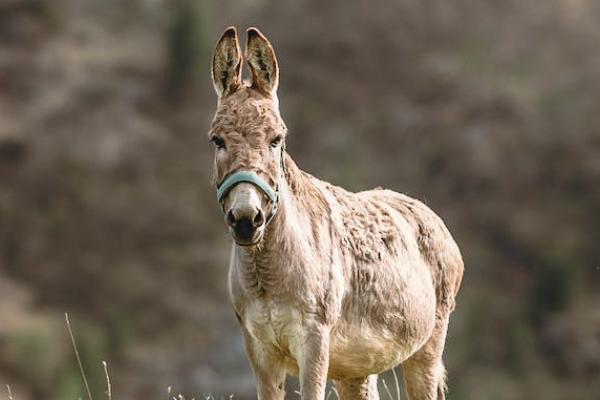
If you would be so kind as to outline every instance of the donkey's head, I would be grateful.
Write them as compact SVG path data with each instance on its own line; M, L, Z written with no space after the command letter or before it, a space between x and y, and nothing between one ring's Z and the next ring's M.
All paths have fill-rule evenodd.
M216 46L212 62L212 75L214 87L218 97L217 109L208 137L214 145L214 181L217 187L217 198L225 215L225 220L236 243L245 246L258 244L262 238L266 227L278 210L280 179L283 173L283 157L286 128L280 116L276 91L278 83L278 66L274 51L268 40L255 28L248 29L245 57L252 77L252 83L241 82L242 57L235 28L230 27L223 34Z

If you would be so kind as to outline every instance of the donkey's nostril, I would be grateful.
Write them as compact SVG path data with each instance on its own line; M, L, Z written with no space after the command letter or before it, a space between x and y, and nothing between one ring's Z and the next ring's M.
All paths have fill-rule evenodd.
M232 211L231 210L227 213L227 217L226 215L228 225L232 227L235 227L236 223L236 219Z
M264 221L264 216L261 210L259 209L253 220L254 226L257 227L262 225Z

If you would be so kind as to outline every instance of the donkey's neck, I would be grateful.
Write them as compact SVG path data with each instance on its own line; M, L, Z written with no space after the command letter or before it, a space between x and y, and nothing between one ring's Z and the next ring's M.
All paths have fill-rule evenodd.
M305 266L314 263L316 255L327 240L323 236L323 232L330 232L326 226L329 214L329 208L322 193L315 185L312 177L300 170L291 158L285 153L285 176L280 176L280 198L279 209L267 228L262 242L258 246L246 247L236 246L235 252L244 286L249 293L258 296L289 290L289 283L298 284L298 276L306 275Z

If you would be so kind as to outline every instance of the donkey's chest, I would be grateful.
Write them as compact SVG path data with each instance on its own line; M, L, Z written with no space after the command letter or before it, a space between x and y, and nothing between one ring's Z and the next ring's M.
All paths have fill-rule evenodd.
M298 308L284 301L256 299L247 303L242 316L242 323L250 335L256 340L267 346L273 346L284 354L290 354L293 348L297 346L303 341L304 333L304 328L302 322L302 314Z

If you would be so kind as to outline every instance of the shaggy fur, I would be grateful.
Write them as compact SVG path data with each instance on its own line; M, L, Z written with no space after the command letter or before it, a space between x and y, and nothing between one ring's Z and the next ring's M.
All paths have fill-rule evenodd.
M334 380L342 399L377 399L377 374L402 363L410 400L441 400L445 398L445 373L442 356L448 323L463 274L463 262L458 248L441 219L422 203L404 195L383 189L352 193L301 171L276 139L286 135L285 125L280 116L276 93L278 78L277 62L271 45L257 30L250 28L247 54L253 84L240 83L237 65L241 63L235 30L230 27L217 44L213 64L213 82L220 99L209 136L225 143L215 150L215 184L223 181L230 173L251 169L280 191L279 210L269 225L257 228L257 243L250 246L233 245L229 276L231 299L243 333L248 357L257 379L258 398L262 400L283 399L286 373L299 375L303 400L323 399L327 377ZM239 184L230 191L222 205L225 212L242 207L260 208L266 214L272 212L271 206L252 184Z

